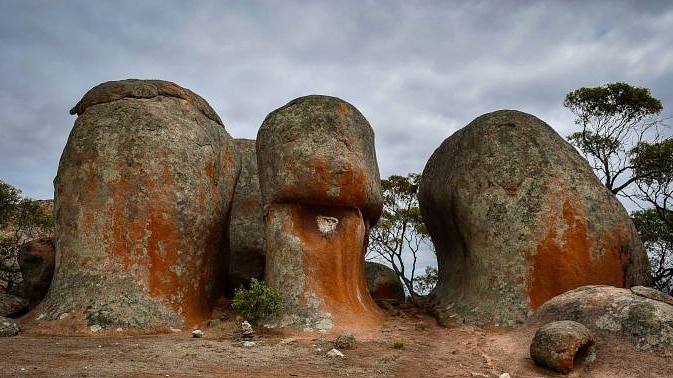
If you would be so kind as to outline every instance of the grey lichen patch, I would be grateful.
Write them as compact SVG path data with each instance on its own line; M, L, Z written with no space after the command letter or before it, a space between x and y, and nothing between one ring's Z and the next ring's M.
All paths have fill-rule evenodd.
M335 231L339 223L339 219L334 217L324 216L316 216L316 223L320 232L324 234L329 234Z

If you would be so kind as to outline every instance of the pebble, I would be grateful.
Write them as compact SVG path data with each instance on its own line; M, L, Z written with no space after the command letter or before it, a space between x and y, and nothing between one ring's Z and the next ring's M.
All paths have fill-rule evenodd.
M251 341L244 341L243 344L243 346L248 348L251 347L255 346L256 344L255 342Z
M330 357L345 357L343 353L336 349L331 349L331 350L327 352L327 356Z

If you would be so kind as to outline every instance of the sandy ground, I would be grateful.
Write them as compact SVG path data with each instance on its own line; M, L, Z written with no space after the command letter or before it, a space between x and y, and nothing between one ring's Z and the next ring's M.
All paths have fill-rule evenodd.
M433 319L409 305L389 311L384 329L359 339L353 349L342 349L344 357L327 357L326 352L333 348L334 336L287 331L256 329L253 347L244 347L240 338L240 322L232 317L210 327L203 327L204 338L192 338L191 330L157 335L133 335L112 331L105 335L90 332L85 336L64 336L44 335L45 329L36 325L29 315L20 320L24 331L18 336L0 339L0 377L499 377L506 372L512 377L563 377L557 374L535 366L528 356L528 348L535 330L523 328L513 330L499 329L484 330L458 325L448 328L439 327ZM598 343L596 361L580 363L567 377L673 377L673 358L664 358L637 352L629 345L614 340Z

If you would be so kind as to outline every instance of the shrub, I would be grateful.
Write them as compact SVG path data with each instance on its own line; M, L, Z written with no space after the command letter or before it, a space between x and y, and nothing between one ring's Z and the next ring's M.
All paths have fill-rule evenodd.
M392 345L393 348L396 349L403 349L404 347L404 340L400 339L399 340L395 340Z
M263 321L271 317L279 315L282 311L281 294L277 289L269 287L253 277L250 282L249 289L237 289L231 306L238 312L249 322L257 325L259 321Z
M353 349L355 345L355 336L351 334L345 333L347 334L342 334L337 337L334 343L335 348L342 349Z

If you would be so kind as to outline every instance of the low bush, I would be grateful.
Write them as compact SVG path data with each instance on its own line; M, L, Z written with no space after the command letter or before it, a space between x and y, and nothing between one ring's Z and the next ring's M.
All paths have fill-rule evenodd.
M253 278L252 278L248 289L237 289L231 306L246 320L252 324L259 324L260 321L264 321L281 313L283 309L281 299L281 294L277 289L269 287L265 283Z

